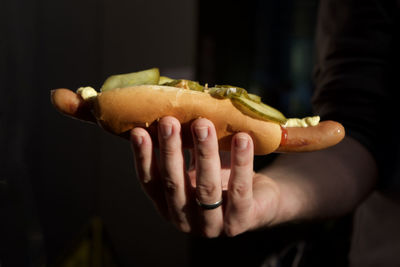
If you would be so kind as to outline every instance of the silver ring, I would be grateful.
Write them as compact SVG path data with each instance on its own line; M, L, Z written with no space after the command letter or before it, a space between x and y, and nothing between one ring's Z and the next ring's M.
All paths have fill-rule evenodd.
M223 198L222 198L218 201L212 204L205 204L200 202L198 198L196 198L196 201L199 206L204 209L209 210L218 208L223 202Z

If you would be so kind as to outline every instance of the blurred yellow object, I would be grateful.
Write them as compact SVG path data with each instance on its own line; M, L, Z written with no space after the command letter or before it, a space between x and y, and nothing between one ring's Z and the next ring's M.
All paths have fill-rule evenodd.
M116 262L112 249L112 247L108 240L106 239L102 221L99 217L93 217L87 226L85 226L82 232L69 248L65 252L56 266L59 267L116 267L120 266Z

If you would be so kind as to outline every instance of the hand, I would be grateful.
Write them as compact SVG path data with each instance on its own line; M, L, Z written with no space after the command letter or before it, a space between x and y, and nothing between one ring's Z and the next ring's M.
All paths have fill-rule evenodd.
M191 152L192 162L190 167L186 168L182 147L181 128L179 121L172 117L165 117L159 121L158 132L159 152L159 158L156 157L152 140L147 131L141 128L136 128L131 131L131 137L135 158L135 164L139 179L145 191L155 204L159 212L183 232L200 233L207 237L215 237L224 233L229 236L233 236L248 230L268 225L274 220L277 212L279 199L279 190L274 181L263 175L254 173L253 168L253 143L249 135L244 133L238 133L233 137L232 142L231 152L219 153L215 127L208 119L198 119L192 123L191 128L193 137L194 147ZM196 203L196 198L200 203L211 204L220 201L223 196L223 205L213 209L205 209Z
M270 165L259 173L253 173L253 144L250 136L241 132L233 137L231 153L218 153L214 127L211 122L204 119L196 120L192 126L194 145L192 166L186 171L181 147L180 124L176 119L168 117L159 121L160 158L158 163L153 150L153 143L147 131L139 128L132 130L131 137L134 149L138 174L143 187L163 215L184 232L201 232L206 236L213 237L223 233L232 236L251 229L284 222L324 218L341 215L354 209L373 189L378 177L375 159L368 150L354 139L348 137L336 146L321 151L299 154L282 154ZM52 91L51 98L54 105L63 114L81 120L95 123L96 120L91 113L90 108L80 96L66 88ZM202 203L211 204L217 202L221 195L221 189L224 193L224 201L222 207L210 210L204 210L196 204L196 196ZM196 133L201 129L208 129L208 135L204 140ZM239 145L242 139L247 146L242 149ZM183 134L183 140L187 141L187 134Z

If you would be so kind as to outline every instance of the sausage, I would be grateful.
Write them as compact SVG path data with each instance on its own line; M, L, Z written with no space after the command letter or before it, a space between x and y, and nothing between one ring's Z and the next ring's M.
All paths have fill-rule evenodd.
M345 130L343 126L339 123L335 121L327 120L329 121L321 121L318 125L310 127L288 127L286 128L282 127L282 134L281 143L279 147L276 152L303 152L319 150L336 144L344 138L345 134Z

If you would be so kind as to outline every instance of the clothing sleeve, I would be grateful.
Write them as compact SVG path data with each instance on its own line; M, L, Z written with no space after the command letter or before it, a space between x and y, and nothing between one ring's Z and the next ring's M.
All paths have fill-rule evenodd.
M387 120L391 118L390 99L393 89L390 85L390 80L393 75L393 67L394 33L398 31L395 27L395 19L396 1L366 0L320 0L316 38L316 62L314 72L315 91L313 99L313 106L316 113L320 115L323 120L330 119L337 120L345 126L346 134L355 138L376 156L378 152L382 133L382 128L387 126Z

